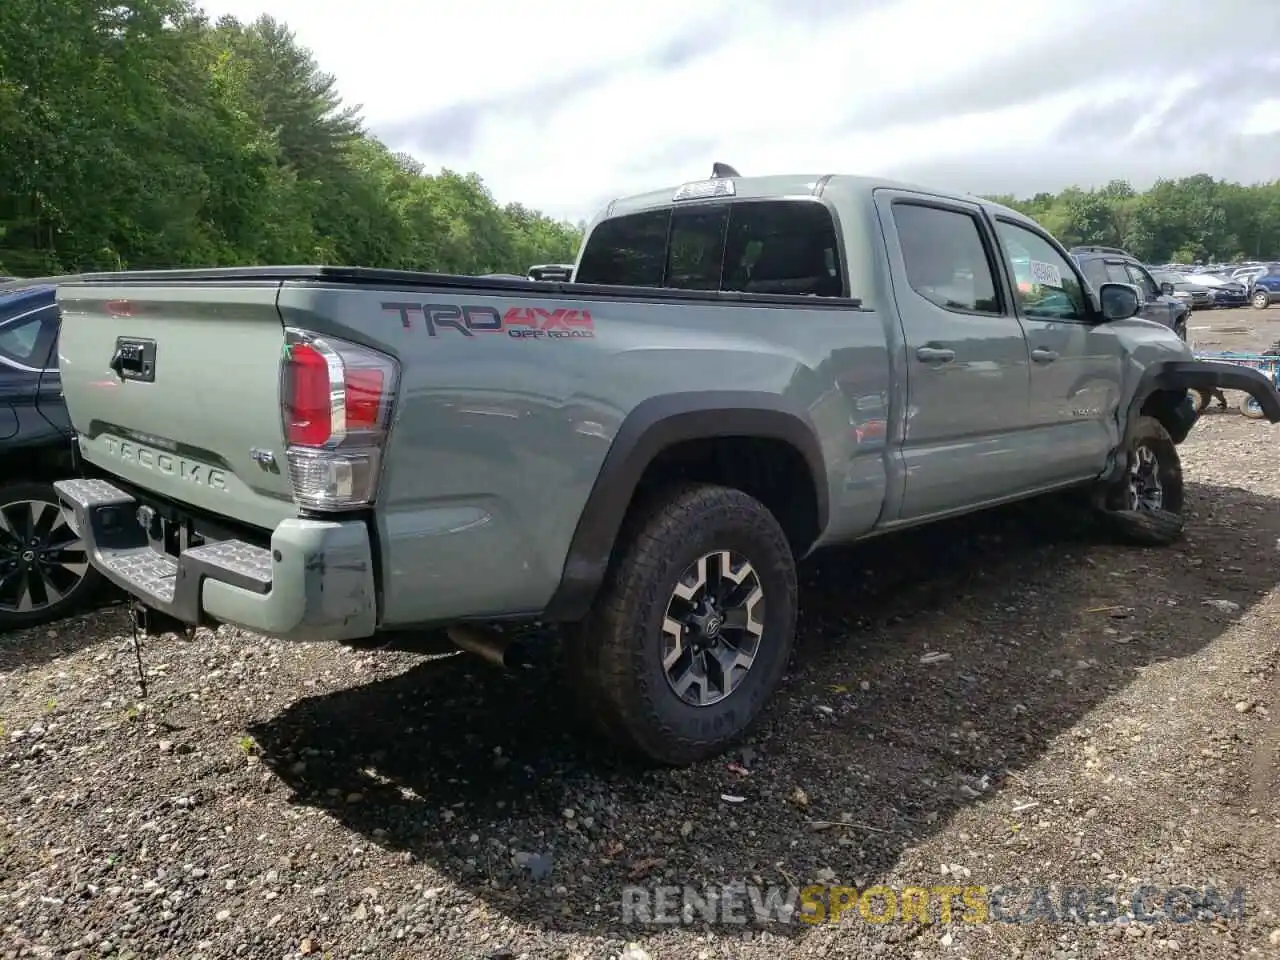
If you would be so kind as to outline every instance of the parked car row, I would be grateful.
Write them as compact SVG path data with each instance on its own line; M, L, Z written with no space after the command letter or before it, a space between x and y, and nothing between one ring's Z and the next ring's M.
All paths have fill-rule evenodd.
M1162 315L1165 311L1160 298L1170 298L1186 307L1180 314L1175 309L1175 323L1191 310L1233 308L1251 305L1258 310L1280 301L1280 263L1261 263L1237 265L1188 266L1178 264L1148 265L1121 248L1090 245L1075 247L1071 252L1094 286L1107 281L1115 282L1126 276L1143 291L1149 305L1148 314Z
M1280 262L1250 261L1241 263L1197 265L1191 266L1175 264L1168 264L1155 269L1180 274L1186 277L1189 282L1219 292L1225 286L1233 292L1226 298L1218 293L1219 305L1239 306L1247 303L1256 309L1265 309L1274 303L1280 302ZM1238 288L1242 288L1243 302L1238 302Z

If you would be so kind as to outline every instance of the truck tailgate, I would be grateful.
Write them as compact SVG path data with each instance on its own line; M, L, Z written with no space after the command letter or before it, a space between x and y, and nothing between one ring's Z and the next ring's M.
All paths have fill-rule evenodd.
M58 351L62 383L70 418L86 460L155 494L268 530L297 513L289 481L279 395L280 365L285 333L276 304L278 282L241 280L233 283L187 281L75 283L59 287L58 299L63 315Z

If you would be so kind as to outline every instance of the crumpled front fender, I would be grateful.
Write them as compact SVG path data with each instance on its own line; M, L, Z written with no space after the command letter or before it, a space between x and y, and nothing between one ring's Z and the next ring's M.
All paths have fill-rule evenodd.
M1159 390L1199 390L1228 389L1244 392L1258 402L1266 419L1273 423L1280 422L1280 395L1271 376L1258 369L1225 361L1195 360L1178 360L1164 362L1150 369L1144 377L1130 410L1131 415L1139 409L1152 392Z

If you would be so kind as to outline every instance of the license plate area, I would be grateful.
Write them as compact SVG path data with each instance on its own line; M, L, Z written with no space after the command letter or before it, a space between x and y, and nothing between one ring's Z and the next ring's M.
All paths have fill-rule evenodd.
M179 514L175 511L170 512L149 504L142 504L137 507L137 521L146 533L150 548L155 552L167 555L176 559L189 548L205 544L205 538L196 532L194 520Z

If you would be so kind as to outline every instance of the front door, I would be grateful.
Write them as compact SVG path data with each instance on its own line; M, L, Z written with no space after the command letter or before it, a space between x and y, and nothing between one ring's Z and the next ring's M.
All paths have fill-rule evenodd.
M1098 324L1076 264L1049 236L1021 221L997 217L995 223L1008 273L1013 277L1028 263L1031 282L1019 284L1016 298L1020 319L1025 329L1030 353L1030 412L1038 434L1048 440L1037 469L1044 484L1096 476L1105 467L1108 454L1116 442L1116 415L1122 371L1122 349L1107 326Z
M907 521L1012 495L1023 489L1025 478L1020 469L1029 435L1029 384L1027 344L1006 288L999 282L994 237L976 205L902 191L877 190L876 205L889 256L891 281L905 345L908 405L906 429L902 450L905 483L897 519Z

